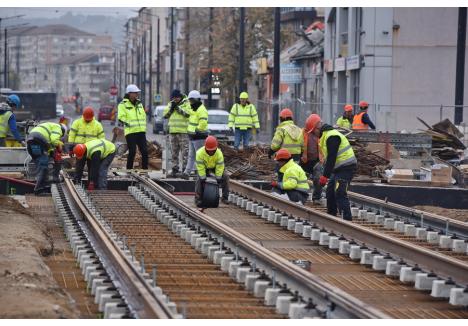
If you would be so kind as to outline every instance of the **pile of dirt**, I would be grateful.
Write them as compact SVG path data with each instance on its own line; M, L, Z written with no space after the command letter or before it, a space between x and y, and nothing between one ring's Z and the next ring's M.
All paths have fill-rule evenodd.
M420 205L412 207L419 210L425 211L445 217L451 218L457 220L468 223L468 209L450 209L434 206L429 206Z

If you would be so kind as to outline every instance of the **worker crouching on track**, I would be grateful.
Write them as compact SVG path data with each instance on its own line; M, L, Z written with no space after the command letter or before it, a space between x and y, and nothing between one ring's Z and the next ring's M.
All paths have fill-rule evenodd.
M50 156L54 157L59 156L62 151L63 143L61 139L66 133L66 127L61 124L48 122L37 125L30 132L27 141L27 150L37 168L36 185L33 192L37 195L46 192L49 186L48 181L48 165Z
M114 158L116 148L113 143L105 139L94 139L83 144L79 144L74 147L74 153L78 159L86 159L89 170L89 177L88 190L92 192L95 188L102 190L107 189L107 176L109 168Z
M218 184L222 187L222 202L228 205L229 185L229 176L225 173L224 158L222 151L218 147L218 143L216 138L212 136L208 136L205 141L205 146L199 149L196 153L196 165L198 177L196 182L195 189L196 194L195 198L197 206L200 206L207 177L210 173L215 175Z
M292 111L288 108L284 108L280 113L280 123L277 127L273 138L271 144L268 156L270 159L272 155L280 149L284 148L288 150L295 162L300 162L301 155L304 150L304 145L303 134L302 129L294 124Z
M319 146L324 159L324 169L323 174L320 178L320 184L323 186L327 185L326 193L327 203L327 213L336 216L337 213L346 220L352 220L349 200L347 194L348 187L357 168L357 160L350 144L346 137L328 124L323 124L318 118L312 127L312 131L315 135L320 137Z
M286 149L280 149L276 154L275 159L278 163L279 167L278 176L278 181L272 181L271 184L274 192L281 194L287 194L290 201L296 202L300 202L304 205L307 200L309 191L309 186L305 172L292 158L291 153Z

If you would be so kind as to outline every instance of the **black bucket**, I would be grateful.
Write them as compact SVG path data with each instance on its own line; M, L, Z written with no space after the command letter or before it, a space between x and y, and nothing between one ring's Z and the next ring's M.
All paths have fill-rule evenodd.
M217 208L219 205L219 187L216 181L207 180L204 189L201 203L198 207L209 208Z

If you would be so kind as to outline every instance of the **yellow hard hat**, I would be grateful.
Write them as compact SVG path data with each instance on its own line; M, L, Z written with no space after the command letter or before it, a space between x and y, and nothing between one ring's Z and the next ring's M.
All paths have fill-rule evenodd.
M241 92L239 98L242 99L248 99L249 97L247 92Z

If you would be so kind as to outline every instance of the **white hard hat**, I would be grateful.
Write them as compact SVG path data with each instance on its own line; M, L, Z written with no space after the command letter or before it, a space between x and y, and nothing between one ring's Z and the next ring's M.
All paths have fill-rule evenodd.
M189 100L191 98L196 99L200 99L201 97L200 92L196 90L193 90L189 92L188 96Z
M132 84L131 84L126 87L126 93L130 93L141 92L141 91L136 85Z

